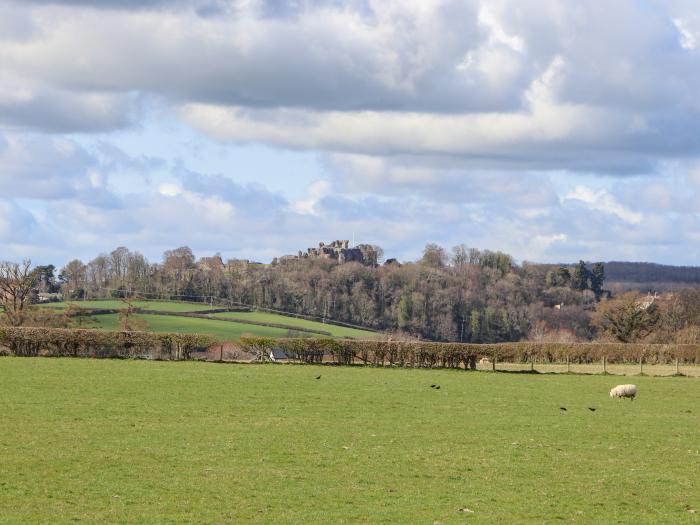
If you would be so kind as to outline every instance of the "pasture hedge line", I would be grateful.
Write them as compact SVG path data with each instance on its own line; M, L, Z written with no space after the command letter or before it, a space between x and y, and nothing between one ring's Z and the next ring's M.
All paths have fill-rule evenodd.
M8 348L11 354L17 356L32 356L109 357L120 358L149 357L157 359L188 359L194 350L210 347L218 343L217 339L208 335L196 334L137 332L50 328L16 327L1 327L0 332L0 345Z
M241 338L239 345L242 349L255 355L259 361L268 361L272 350L281 350L293 360L303 363L367 364L418 367L475 368L478 360L484 358L491 361L530 362L553 362L590 363L604 359L609 363L635 363L660 364L675 362L700 364L700 344L558 343L517 342L513 343L481 344L345 340L328 338L290 338L280 339L250 336ZM30 327L1 327L0 332L0 344L15 356L40 356L107 357L128 358L146 356L157 359L189 359L193 351L217 346L222 343L212 336L199 334L106 331L90 329L37 328Z
M553 362L590 363L604 359L610 363L636 363L659 364L677 361L684 363L700 363L700 345L599 343L548 343L526 342L483 344L420 342L366 341L326 339L278 339L262 337L243 337L239 343L243 349L256 355L259 360L268 360L270 351L277 349L284 351L291 359L306 363L334 362L338 364L350 364L355 363L419 367L476 368L477 360L485 358L491 361L532 362Z

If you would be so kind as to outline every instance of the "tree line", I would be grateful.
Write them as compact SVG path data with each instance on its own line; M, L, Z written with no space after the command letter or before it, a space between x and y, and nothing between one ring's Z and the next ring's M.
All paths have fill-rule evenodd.
M32 267L30 262L0 264L0 298L4 307L3 323L12 325L65 326L88 321L77 306L67 313L68 320L25 305L58 297L70 300L124 298L124 330L142 329L128 302L129 298L163 299L240 304L349 323L392 333L411 339L472 343L492 343L516 341L563 342L606 340L621 342L671 342L681 337L685 343L694 343L700 324L700 292L689 289L659 296L643 309L644 296L633 293L613 297L605 288L606 269L602 263L553 266L526 262L518 265L509 254L458 246L449 251L436 244L427 244L419 261L400 263L392 258L381 264L340 263L322 258L283 259L264 264L232 259L225 262L219 254L197 259L189 246L166 251L160 261L152 262L140 253L121 247L86 262L73 260L57 271L53 265Z
M88 261L73 260L57 271L53 265L30 268L28 264L4 263L9 283L29 281L31 285L22 294L35 296L31 301L59 296L73 300L136 297L236 303L340 321L417 338L440 341L483 342L516 341L527 337L537 321L543 319L555 329L565 324L578 339L590 337L591 328L588 311L596 301L603 278L602 269L588 268L585 264L557 270L555 277L546 265L527 264L517 265L511 256L500 252L482 251L457 245L451 252L435 244L428 244L418 261L400 264L393 259L381 264L340 263L324 259L296 259L277 261L267 265L238 260L225 261L218 255L197 259L190 248L182 247L166 251L160 261L152 262L140 253L121 247ZM24 310L3 300L8 324L42 323L26 319ZM555 317L550 311L556 305L559 309ZM9 275L18 270L24 275Z

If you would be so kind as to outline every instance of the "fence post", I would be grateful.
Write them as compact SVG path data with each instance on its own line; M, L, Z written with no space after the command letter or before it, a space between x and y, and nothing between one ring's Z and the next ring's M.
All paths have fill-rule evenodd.
M679 360L676 356L675 362L676 368L676 375L680 375L679 366Z
M222 362L223 362L223 343L220 347L220 357L219 361Z
M530 366L531 364L530 371L533 372L534 372L534 362L535 358L534 355L531 355L530 360Z
M640 366L640 375L643 375L643 356L640 356L639 362Z
M494 354L492 361L492 371L496 372L496 359L497 359L495 355Z
M570 373L570 359L568 353L566 357L567 373Z
M607 374L606 357L604 354L603 359L603 374Z

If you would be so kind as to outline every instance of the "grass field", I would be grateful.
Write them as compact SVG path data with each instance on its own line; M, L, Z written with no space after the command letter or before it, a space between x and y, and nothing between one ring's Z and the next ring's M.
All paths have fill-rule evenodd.
M148 322L147 330L157 332L198 333L209 334L224 340L237 340L244 335L251 335L271 337L288 337L289 331L285 329L277 328L198 318L146 314L137 316ZM106 330L119 330L118 314L106 314L93 316L96 323L91 327Z
M333 337L363 339L371 339L383 335L370 331L317 322L276 314L261 312L228 312L224 313L215 314L214 317L253 321L258 322L284 324L289 326L330 332Z
M640 392L636 402L609 399L607 390L620 379L602 376L542 375L424 370L278 365L224 365L204 363L24 358L0 358L2 428L0 434L0 523L425 523L429 524L490 523L700 523L700 380L688 378L634 378Z
M135 307L152 310L171 312L186 312L205 311L211 309L209 305L197 303L171 302L167 301L141 301L137 300L130 303ZM74 301L64 302L46 303L41 306L52 308L63 309L72 304L79 307L93 309L121 309L126 308L125 303L119 300L97 300L93 301Z
M276 314L259 312L228 312L216 314L216 317L284 325L290 328L265 327L265 326L187 318L178 318L149 314L142 316L148 323L148 329L152 331L165 331L206 333L229 340L235 340L246 334L259 336L284 337L289 335L288 330L303 328L331 333L333 337L346 337L360 339L372 339L382 335L374 332L338 326ZM205 312L210 309L209 305L178 302L152 301L132 301L133 306L149 310L164 312ZM70 304L92 309L118 309L125 308L125 304L118 300L104 300L100 301L84 301L49 303L43 306L50 308L63 309ZM93 327L101 329L115 330L119 328L116 315L107 315L93 316L97 322Z

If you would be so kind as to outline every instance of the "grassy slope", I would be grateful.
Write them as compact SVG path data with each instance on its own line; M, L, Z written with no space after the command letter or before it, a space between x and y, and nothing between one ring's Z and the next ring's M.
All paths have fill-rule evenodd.
M156 301L132 301L133 306L145 309L174 312L185 312L204 311L210 309L209 305L178 302ZM47 303L42 306L61 309L65 308L69 304L73 304L79 307L97 309L121 309L126 307L124 302L117 300L99 300L95 301L77 301L67 302Z
M261 312L229 312L225 313L215 314L215 317L230 318L244 320L250 320L259 322L285 324L286 325L329 332L335 337L349 337L359 339L368 339L375 338L380 334L364 330L328 324L276 314Z
M606 392L618 379L600 376L543 376L398 369L81 360L0 358L2 432L0 443L0 523L118 522L123 523L463 523L468 522L509 523L571 521L583 523L700 523L700 453L698 446L700 380L681 378L635 378L640 394L635 403L609 399ZM428 387L435 381L443 387L438 391ZM599 407L594 414L586 406Z
M288 332L284 329L247 325L242 326L237 323L220 323L188 319L175 320L169 317L160 317L148 316L149 329L156 331L173 329L160 327L175 327L177 332L189 331L204 332L223 337L237 339L244 334L251 334L265 336L284 337ZM332 333L334 337L349 337L359 339L367 339L379 337L375 332L337 326L276 314L257 312L230 312L217 314L217 317L229 318L287 325L291 328L299 327L328 332ZM172 312L192 312L199 311L203 312L210 309L209 305L177 302L149 301L135 301L131 304L137 307L152 310ZM123 302L116 300L103 300L101 301L78 301L70 303L50 303L43 306L52 308L63 309L69 304L75 304L84 308L105 309L118 309L126 307ZM116 316L96 316L98 323L96 327L107 329L117 329Z
M138 316L148 323L147 330L158 332L199 333L209 334L225 340L237 340L243 335L250 335L274 337L285 337L289 335L288 330L276 328L205 319L145 314ZM91 327L107 330L119 330L118 314L94 315L96 323Z

